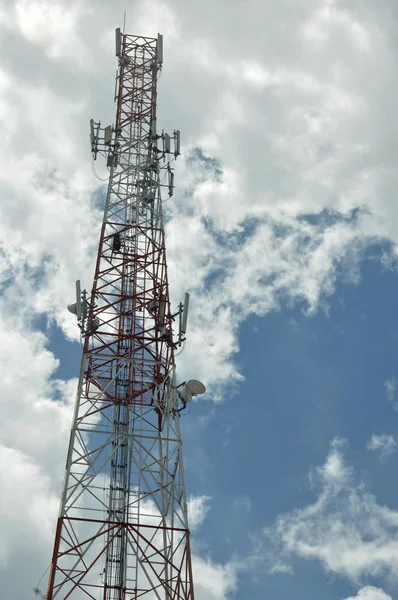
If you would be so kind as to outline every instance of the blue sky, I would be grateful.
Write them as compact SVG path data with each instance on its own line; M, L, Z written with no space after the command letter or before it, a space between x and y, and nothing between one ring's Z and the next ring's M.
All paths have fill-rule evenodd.
M114 34L127 7L127 31L152 36L164 34L164 70L159 81L158 127L181 130L182 154L176 165L176 194L165 204L167 251L172 302L175 307L189 290L191 298L187 349L178 358L179 377L203 379L209 391L183 418L187 489L190 501L197 600L257 600L271 595L281 600L390 600L397 596L398 555L396 461L398 303L397 252L398 247L396 81L398 13L395 0L352 2L348 0L218 0L134 0L127 6L120 0L4 0L0 5L0 122L2 129L0 188L0 355L2 390L0 401L0 574L5 600L25 600L49 563L80 359L77 327L65 307L73 299L75 279L91 288L105 186L92 172L88 140L89 118L114 122ZM95 168L102 179L107 170L98 163Z
M208 404L196 404L184 422L185 448L187 459L187 484L193 493L205 493L211 497L211 509L199 536L200 542L208 544L217 560L225 561L232 552L244 557L253 551L251 537L262 527L271 527L279 514L302 508L314 501L317 492L310 486L308 470L323 463L335 438L346 440L346 460L354 469L356 479L364 483L367 490L376 496L378 503L397 508L395 477L396 454L381 461L380 455L366 448L373 433L396 436L395 412L387 397L385 381L396 376L397 323L395 318L398 287L396 269L387 270L379 263L383 248L374 247L371 258L361 263L361 281L356 285L340 282L333 297L325 299L326 308L308 317L301 306L270 314L263 318L250 317L241 328L239 362L245 378L234 395L213 411ZM334 574L325 575L318 562L292 559L293 574L269 574L270 562L257 569L255 581L245 573L243 588L236 597L259 599L269 594L284 598L341 598L353 591L344 579ZM379 583L378 579L365 578L364 583ZM196 467L198 457L201 463L198 474ZM195 466L190 468L190 457Z

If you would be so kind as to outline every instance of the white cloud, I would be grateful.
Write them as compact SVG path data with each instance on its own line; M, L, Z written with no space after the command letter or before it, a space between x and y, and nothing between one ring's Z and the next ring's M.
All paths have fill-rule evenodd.
M233 563L224 565L215 564L209 559L205 559L198 556L193 556L193 569L195 585L195 596L200 600L226 600L232 596L229 595L237 589L237 567Z
M380 451L381 457L385 458L389 456L394 450L396 446L396 441L392 435L379 435L373 434L370 440L367 445L367 449L375 451Z
M391 377L386 380L384 385L385 387L386 392L388 401L392 404L395 409L398 409L398 406L395 400L396 391L397 385L397 381L395 377Z
M347 41L355 45L359 49L364 52L371 50L371 37L367 29L346 10L339 8L335 2L329 0L328 2L321 3L318 9L314 10L310 18L302 25L302 33L309 41L319 43L324 43L328 41L330 37L337 34L344 38L348 32Z
M59 504L60 485L55 488L45 468L41 468L39 464L17 449L0 445L0 484L1 488L0 503L0 567L3 597L20 599L30 597L34 588L50 561L55 525ZM23 576L17 576L18 566L24 563Z
M24 40L42 49L45 55L51 59L60 60L71 60L83 67L87 62L87 54L84 42L84 37L79 35L79 22L85 10L81 3L73 1L66 2L61 0L55 3L47 0L18 0L12 3L8 0L3 1L2 11L0 15L0 21L6 28L19 34ZM86 12L91 12L87 5Z
M188 499L188 505L189 525L191 530L194 531L198 529L201 525L205 519L208 512L210 508L209 505L210 497L204 495L200 496L194 496L190 495Z
M59 362L45 347L48 341L44 334L23 329L25 323L20 323L20 330L16 329L18 322L17 318L4 320L0 320L0 332L3 342L0 346L0 360L2 375L2 396L0 406L0 439L4 445L24 454L47 474L54 476L58 492L62 478L66 450L70 428L72 404L75 396L77 380L63 381L54 378Z
M352 468L345 463L343 452L344 443L336 439L324 464L311 472L310 479L317 492L316 500L307 506L279 516L274 526L264 531L265 538L259 541L258 556L263 556L267 549L262 544L274 543L268 568L272 571L275 564L279 568L289 569L291 557L319 561L326 571L347 577L351 582L358 583L364 578L386 576L395 581L398 563L398 544L397 540L398 512L378 504L375 496L369 493L363 483L357 482Z
M346 600L392 600L392 597L384 592L384 591L378 588L371 586L367 586L360 589L355 597L346 598Z

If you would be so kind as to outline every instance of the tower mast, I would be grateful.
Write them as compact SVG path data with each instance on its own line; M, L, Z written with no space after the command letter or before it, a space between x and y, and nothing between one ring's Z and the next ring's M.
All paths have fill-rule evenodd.
M95 159L99 153L105 156L110 174L91 297L77 287L76 302L68 307L77 317L82 334L83 353L46 600L60 599L133 600L140 598L163 600L194 600L180 429L180 412L192 395L204 392L204 386L190 381L183 389L176 385L174 351L184 341L189 295L172 316L170 308L161 195L162 187L172 196L175 176L169 164L180 152L180 131L158 135L156 128L157 81L163 58L162 39L126 35L116 29L116 54L118 58L115 99L117 103L115 127L104 127L91 120L91 148ZM179 330L173 332L172 325L178 315Z

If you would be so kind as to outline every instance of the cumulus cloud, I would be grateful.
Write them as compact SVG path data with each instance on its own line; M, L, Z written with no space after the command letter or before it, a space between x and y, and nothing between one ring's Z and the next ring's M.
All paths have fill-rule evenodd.
M52 536L59 503L58 493L54 493L50 479L43 471L38 464L23 453L13 448L0 445L0 480L2 484L2 491L0 507L1 540L0 549L0 565L3 569L8 567L19 555L20 549L27 551L29 546L32 553L38 543L47 545Z
M208 558L204 558L193 555L193 568L195 579L195 597L198 597L198 600L226 600L232 596L229 595L236 590L237 584L237 568L235 564L231 563L227 563L226 565L216 564Z
M0 445L0 483L1 487L0 510L0 567L3 597L20 599L30 597L42 574L47 568L50 561L52 544L59 503L60 485L54 489L53 483L46 470L24 453L14 448ZM23 562L23 576L17 576L18 567Z
M23 322L20 329L16 329L17 319L4 319L0 321L0 330L2 342L0 346L0 362L2 366L2 400L0 404L0 434L2 443L29 457L49 473L55 476L59 486L61 481L71 420L71 411L76 391L77 380L64 381L56 378L56 373L59 362L45 347L48 341L44 334L23 329Z
M367 445L367 449L375 451L379 451L382 458L388 457L394 450L396 446L396 441L392 435L379 435L373 434L370 440Z
M200 496L189 496L187 504L188 504L189 525L191 530L194 531L200 527L204 520L210 508L209 505L210 497L204 495Z
M273 553L268 566L272 572L274 565L288 570L291 566L290 562L293 557L318 561L327 572L344 576L354 583L358 583L364 578L386 576L396 579L398 542L397 543L398 516L397 512L379 504L375 496L368 492L364 484L357 481L352 467L346 464L344 457L344 441L335 440L324 464L311 471L310 480L317 495L313 503L307 506L279 516L274 526L264 531L264 539L273 545ZM259 543L260 553L266 551L260 538Z
M46 347L48 340L43 333L31 330L23 312L15 314L11 317L6 315L8 294L4 293L0 303L0 359L2 378L2 389L0 405L0 485L1 489L0 508L0 567L2 583L2 595L16 599L28 597L49 564L58 508L71 420L71 410L76 391L76 380L65 381L55 378L59 362ZM24 577L17 577L18 566L22 561L24 565Z
M394 409L398 409L398 405L395 400L396 391L397 385L397 381L395 377L391 377L386 380L384 384L388 401L393 405Z
M371 586L366 586L359 590L357 595L346 599L347 600L392 600L392 597L384 592L384 591L378 588Z

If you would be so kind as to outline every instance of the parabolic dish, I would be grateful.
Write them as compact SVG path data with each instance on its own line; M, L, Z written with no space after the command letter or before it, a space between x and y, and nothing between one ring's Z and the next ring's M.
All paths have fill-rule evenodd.
M206 389L205 385L201 382L197 380L191 380L187 381L186 386L189 390L192 395L198 395L203 394L206 390Z
M76 315L77 313L77 303L75 302L76 303L71 303L67 305L67 308L69 312Z

